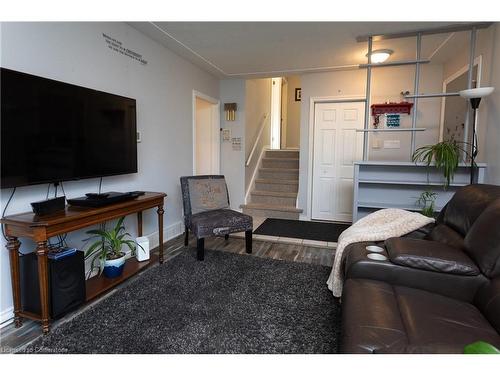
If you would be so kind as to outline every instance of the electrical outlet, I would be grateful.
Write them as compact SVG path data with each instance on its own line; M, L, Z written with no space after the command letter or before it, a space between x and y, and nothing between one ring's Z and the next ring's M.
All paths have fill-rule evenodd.
M136 133L136 139L137 143L141 143L141 133L142 132L138 131Z

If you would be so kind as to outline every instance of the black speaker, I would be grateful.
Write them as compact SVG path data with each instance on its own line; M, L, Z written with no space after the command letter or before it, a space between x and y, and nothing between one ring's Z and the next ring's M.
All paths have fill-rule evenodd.
M75 309L85 302L86 295L85 284L84 255L83 251L76 251L76 253L57 260L48 259L49 285L50 316L55 319L62 317L67 313ZM23 310L39 314L41 313L38 276L38 262L36 253L30 253L20 257L21 291Z

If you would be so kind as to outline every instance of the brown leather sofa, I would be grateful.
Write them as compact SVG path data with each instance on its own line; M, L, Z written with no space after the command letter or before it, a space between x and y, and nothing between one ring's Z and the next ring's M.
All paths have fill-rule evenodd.
M462 353L465 345L480 340L486 341L500 348L500 187L491 185L471 185L459 190L438 217L436 224L416 233L400 238L393 238L377 245L383 247L387 261L368 260L366 246L374 243L358 243L352 245L345 250L344 265L345 284L342 299L342 335L341 352L346 353Z

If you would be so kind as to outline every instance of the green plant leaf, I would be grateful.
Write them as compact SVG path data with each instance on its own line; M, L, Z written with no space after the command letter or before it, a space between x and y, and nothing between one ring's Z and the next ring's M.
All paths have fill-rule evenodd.
M473 343L466 346L465 346L464 350L464 354L500 354L500 350L488 343L483 341L478 341Z

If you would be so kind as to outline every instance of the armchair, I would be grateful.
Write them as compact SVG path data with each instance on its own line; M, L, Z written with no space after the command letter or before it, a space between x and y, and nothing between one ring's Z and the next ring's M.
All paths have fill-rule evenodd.
M181 187L183 199L185 231L185 246L188 246L188 239L189 229L197 237L197 260L204 260L204 239L208 237L224 235L227 241L230 233L245 232L246 246L246 252L250 254L252 251L252 242L253 220L251 216L229 209L229 196L224 176L216 175L204 175L200 176L185 176L180 178Z

